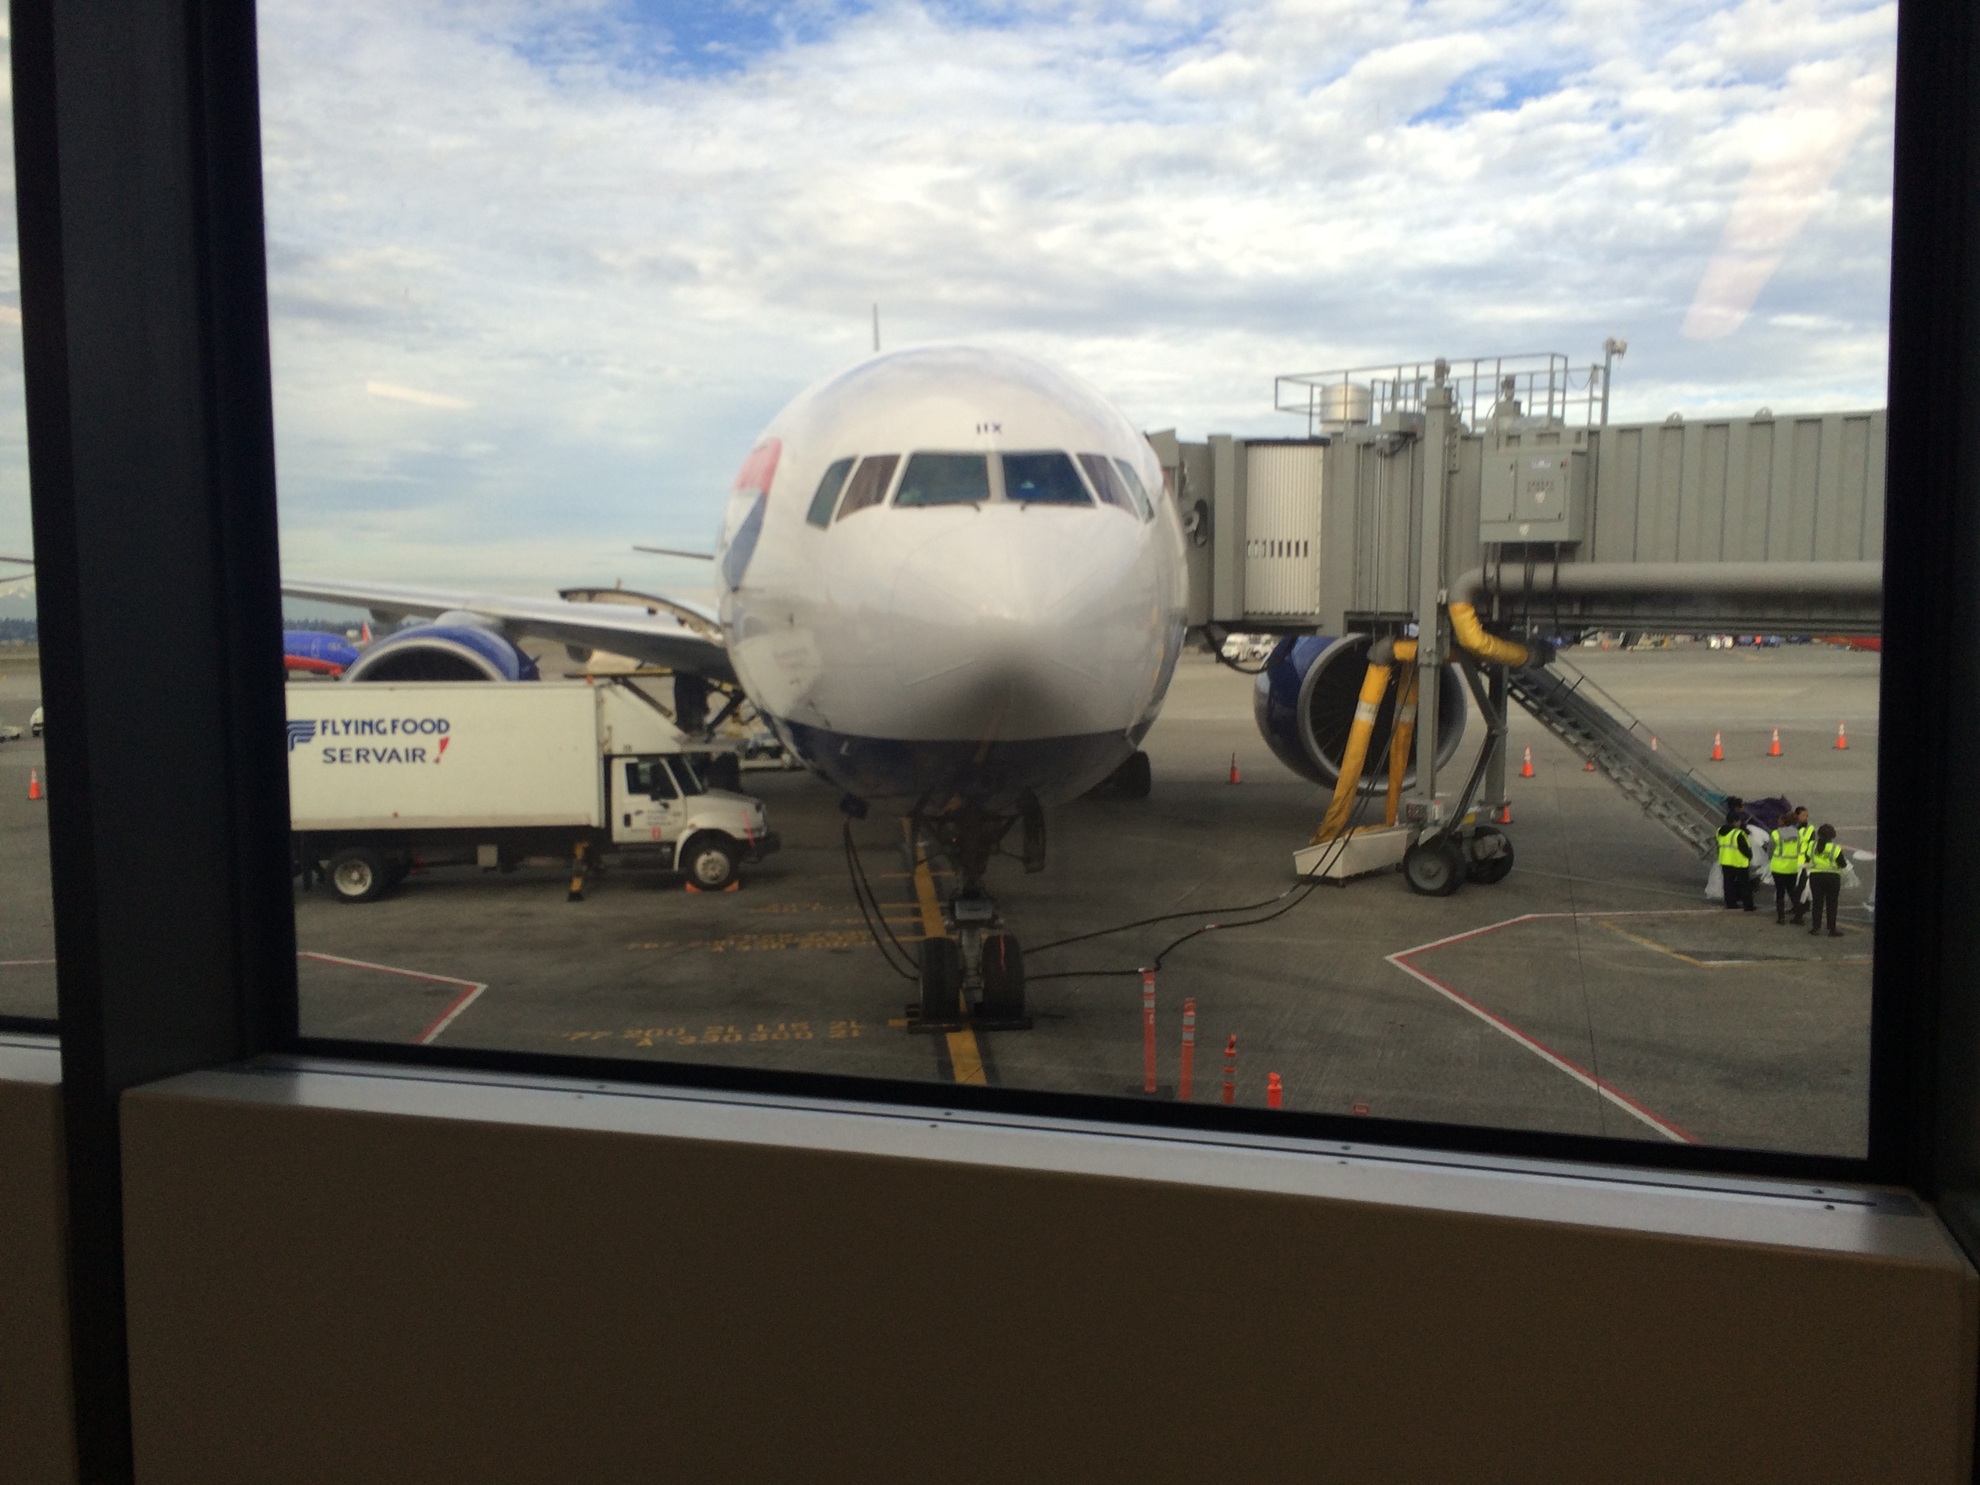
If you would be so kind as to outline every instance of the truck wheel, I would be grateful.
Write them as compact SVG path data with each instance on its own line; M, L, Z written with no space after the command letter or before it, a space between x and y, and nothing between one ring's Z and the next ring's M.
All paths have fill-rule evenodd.
M737 852L725 836L703 835L691 843L681 862L680 869L691 883L702 890L717 890L727 887L737 873Z
M339 900L349 903L363 903L375 900L387 889L389 878L388 868L378 852L366 848L354 847L340 850L330 857L327 864L326 877L333 893Z

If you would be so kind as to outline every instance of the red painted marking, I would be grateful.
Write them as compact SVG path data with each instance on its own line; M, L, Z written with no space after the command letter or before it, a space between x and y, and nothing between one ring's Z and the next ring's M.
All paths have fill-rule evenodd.
M771 483L781 455L781 441L773 438L760 443L749 453L731 489L767 492Z
M1663 916L1712 910L1706 909L1583 914L1567 913L1532 913L1446 937L1386 956L1390 963L1485 1022L1553 1066L1675 1142L1698 1143L1688 1132L1510 1022L1408 961L1420 954L1524 923L1543 919Z
M310 951L299 951L298 957L323 963L364 969L414 979L463 987L461 991L414 1040L419 1045L429 1044L489 987L486 983Z
M442 755L443 756L451 740L450 736L442 736L439 741L438 748L436 755L436 763Z

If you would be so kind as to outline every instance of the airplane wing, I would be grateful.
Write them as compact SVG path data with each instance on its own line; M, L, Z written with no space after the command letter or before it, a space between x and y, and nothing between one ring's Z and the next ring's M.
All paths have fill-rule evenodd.
M284 594L365 608L380 622L464 612L488 621L513 638L533 637L580 649L605 651L725 683L736 680L715 615L695 604L617 589L569 589L555 599L489 595L465 591L301 579L284 580Z

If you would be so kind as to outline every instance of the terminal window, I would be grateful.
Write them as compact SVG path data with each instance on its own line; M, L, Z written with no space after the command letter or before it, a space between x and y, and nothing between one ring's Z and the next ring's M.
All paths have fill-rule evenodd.
M1397 6L1322 25L1262 3L998 15L959 5L500 9L272 0L259 8L267 231L291 718L349 692L390 715L456 718L431 758L352 771L296 829L301 1027L413 1041L452 982L489 986L434 1046L892 1080L935 1096L957 1084L1258 1111L1847 1156L1865 1151L1877 866L1878 632L1895 21L1889 7L1833 0L1788 29L1746 4L1569 13ZM630 754L648 792L699 776L665 842L614 838L609 761ZM39 881L25 739L0 743L0 863ZM0 581L0 725L26 722L31 668L5 648L20 585ZM47 939L0 924L0 994L27 1006ZM361 847L389 886L354 905L312 868ZM26 556L20 484L0 425L0 551ZM361 657L381 644L431 661L395 669L458 681L369 682ZM1805 843L1827 825L1845 853L1834 894ZM752 1035L796 1020L855 1029L804 1043ZM1134 522L1012 509L1100 501ZM770 439L781 451L768 481L735 474ZM1508 472L1553 469L1541 510Z

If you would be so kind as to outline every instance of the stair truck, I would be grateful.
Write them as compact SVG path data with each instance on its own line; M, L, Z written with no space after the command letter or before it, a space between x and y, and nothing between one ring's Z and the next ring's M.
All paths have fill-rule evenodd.
M741 863L758 861L779 847L760 800L707 786L689 755L691 741L631 682L444 682L295 683L286 688L293 865L306 889L320 878L342 902L367 903L390 891L417 865L473 864L491 872L544 861L572 864L574 897L590 863L606 856L678 870L694 888L719 891L734 883Z

